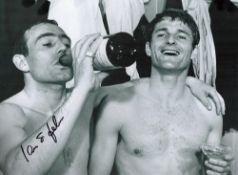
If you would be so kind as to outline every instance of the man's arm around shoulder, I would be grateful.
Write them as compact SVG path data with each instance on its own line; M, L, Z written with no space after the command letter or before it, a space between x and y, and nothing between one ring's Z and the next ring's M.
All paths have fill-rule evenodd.
M209 158L209 159L205 161L205 165L207 168L206 174L209 175L217 174L218 175L226 175L230 174L230 163L232 159L226 159L226 157L232 157L228 151L224 156L224 159L216 158ZM214 116L209 116L209 120L211 128L207 141L208 144L210 145L219 146L221 141L223 125L223 119L221 115L216 115L214 110L210 112L214 114Z
M214 106L216 105L211 101L212 106L212 110L210 111L205 111L207 112L208 120L211 130L210 128L210 132L208 136L207 143L213 145L219 145L221 140L223 127L223 118L221 114L218 115L215 110Z

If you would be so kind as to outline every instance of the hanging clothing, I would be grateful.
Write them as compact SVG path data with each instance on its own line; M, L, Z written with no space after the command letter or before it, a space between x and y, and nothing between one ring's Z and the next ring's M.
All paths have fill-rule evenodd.
M106 35L106 32L103 23L100 10L98 7L98 0L49 0L50 2L50 6L48 15L48 19L52 19L57 21L59 25L66 33L71 39L72 41L72 46L79 40L85 36L85 35L95 33L101 33L102 35Z
M116 33L119 31L123 31L128 33L133 34L133 32L137 26L141 18L144 14L144 4L142 0L119 0L121 1L115 0L104 0L106 13L108 17L108 22L110 30L110 33Z
M106 33L101 14L98 4L99 4L99 0L50 0L50 6L48 16L49 19L53 19L57 21L60 27L62 27L72 40L73 44L84 36L90 34L98 32L102 34L102 35L106 35ZM110 31L110 34L121 32L127 32L133 35L133 32L137 26L141 18L144 14L144 0L104 0L103 2L105 11L107 15L107 19Z
M70 37L72 41L72 46L85 35L95 33L99 33L102 35L107 35L102 16L99 6L99 0L50 0L50 6L48 16L49 19L53 19L57 21L59 25L66 33ZM107 16L108 27L111 35L118 32L126 32L132 34L136 28L141 18L144 14L144 1L146 2L146 0L107 0L103 0L104 9ZM126 68L127 74L133 79L139 78L139 75L136 69L136 63Z
M188 11L189 14L193 17L197 24L199 29L200 35L200 41L198 46L195 51L196 51L196 55L192 58L194 71L195 75L206 83L211 85L215 87L216 73L216 56L214 42L213 38L210 23L209 6L210 0L208 3L204 0L182 0L183 8L183 9Z

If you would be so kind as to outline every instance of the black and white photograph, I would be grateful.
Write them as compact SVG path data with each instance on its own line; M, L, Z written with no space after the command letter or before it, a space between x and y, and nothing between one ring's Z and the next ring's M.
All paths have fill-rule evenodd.
M238 0L0 0L0 175L238 175Z

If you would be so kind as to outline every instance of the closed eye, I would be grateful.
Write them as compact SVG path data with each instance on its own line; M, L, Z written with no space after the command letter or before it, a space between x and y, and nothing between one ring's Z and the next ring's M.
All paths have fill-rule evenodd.
M42 46L48 47L52 47L54 45L50 42L48 42L41 45L44 45Z
M67 44L66 42L65 46L68 48L72 47L71 46L71 44Z
M161 33L157 34L157 37L164 37L166 35L164 33Z
M181 35L179 35L178 38L181 39L186 39L188 37Z

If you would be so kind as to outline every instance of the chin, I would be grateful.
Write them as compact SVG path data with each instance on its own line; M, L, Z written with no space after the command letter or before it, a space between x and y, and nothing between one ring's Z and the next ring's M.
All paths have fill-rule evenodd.
M64 74L62 75L61 75L55 78L56 83L57 82L60 82L60 84L65 83L69 81L73 78L73 74Z
M63 79L67 82L69 81L73 78L73 74L72 74L68 76Z
M73 73L72 69L68 69L66 72L66 69L63 73L62 71L60 74L57 75L61 75L59 76L67 79L72 79L73 77Z
M163 63L163 64L158 66L158 68L171 70L176 69L178 68L178 64L173 62L165 62L167 63Z

